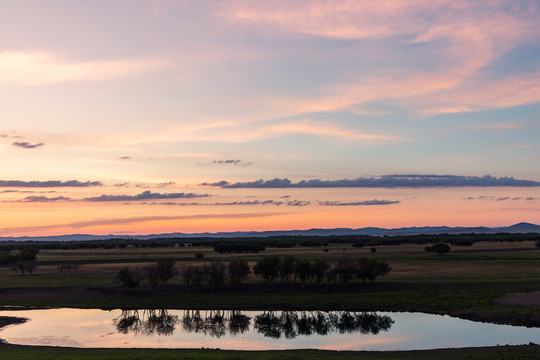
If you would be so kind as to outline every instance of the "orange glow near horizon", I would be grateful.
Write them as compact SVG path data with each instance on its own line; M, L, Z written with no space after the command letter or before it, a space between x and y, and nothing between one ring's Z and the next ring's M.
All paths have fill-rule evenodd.
M540 211L535 205L536 200L525 200L540 197L537 191L505 188L491 189L483 195L474 197L469 195L477 189L467 188L449 189L382 189L375 197L372 189L287 189L292 198L307 201L305 206L267 205L214 205L216 197L174 202L123 202L117 201L101 202L70 201L46 203L4 203L3 210L5 214L0 221L0 236L36 236L74 234L93 234L97 235L124 234L140 235L179 232L186 233L283 230L304 230L314 228L351 228L374 227L392 228L418 226L507 226L519 222L537 222ZM400 201L396 204L351 206L323 206L318 202L322 199L348 199L352 202L369 200L375 198ZM278 198L283 191L279 189L249 189L261 199ZM222 191L219 196L226 197L228 201L241 201L247 194L246 190L238 192ZM184 202L190 203L196 201L204 205L178 206Z

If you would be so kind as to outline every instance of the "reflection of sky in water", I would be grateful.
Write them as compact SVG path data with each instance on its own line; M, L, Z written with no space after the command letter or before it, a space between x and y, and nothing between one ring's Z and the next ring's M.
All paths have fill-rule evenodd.
M336 329L332 330L326 335L298 335L293 339L288 339L282 335L277 339L266 337L255 330L254 318L262 312L243 311L242 314L251 317L249 331L232 334L227 330L220 338L195 332L188 332L183 329L182 319L186 313L180 310L171 310L166 314L178 317L178 321L174 326L174 332L170 335L164 335L157 332L147 335L142 331L137 333L130 331L124 334L117 331L114 320L123 316L120 310L111 311L80 309L47 309L43 310L2 311L0 315L26 317L32 319L23 324L9 326L0 331L0 337L14 344L71 346L80 347L133 347L194 348L209 347L214 348L255 350L274 349L309 348L344 350L401 350L494 345L499 344L522 344L532 342L540 343L540 329L508 326L473 322L450 317L417 313L376 313L381 316L390 316L394 322L388 331L382 331L377 335L356 332L340 334ZM148 314L140 309L139 314L144 317ZM200 311L201 317L210 312Z

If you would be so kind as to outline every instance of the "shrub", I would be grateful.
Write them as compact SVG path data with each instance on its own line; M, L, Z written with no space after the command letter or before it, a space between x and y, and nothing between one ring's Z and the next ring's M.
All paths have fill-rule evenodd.
M25 261L19 261L17 264L17 268L22 271L23 276L25 272L28 272L30 274L32 274L35 269L37 266L37 265L36 261L31 260L27 260Z
M194 253L196 254L194 255L196 259L203 259L204 257L204 253L200 252L196 252L198 253Z
M472 246L474 242L473 240L469 239L458 239L451 241L451 244L455 246Z
M433 244L435 245L425 247L425 251L428 252L435 252L441 255L448 253L450 251L450 247L448 244L444 243L436 243L438 244Z

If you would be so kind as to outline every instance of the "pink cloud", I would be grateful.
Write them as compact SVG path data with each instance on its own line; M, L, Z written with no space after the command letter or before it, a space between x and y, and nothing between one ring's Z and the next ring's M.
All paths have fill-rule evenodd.
M26 86L37 86L68 82L106 81L112 79L129 77L162 68L168 65L165 60L151 57L143 58L108 60L78 62L66 60L56 53L44 52L2 52L0 56L0 83L16 84Z

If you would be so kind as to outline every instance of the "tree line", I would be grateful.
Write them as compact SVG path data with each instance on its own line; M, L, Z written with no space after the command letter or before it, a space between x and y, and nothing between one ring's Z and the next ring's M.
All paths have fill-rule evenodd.
M455 246L468 246L480 241L503 242L540 241L540 233L523 233L515 234L507 233L485 234L469 233L471 234L431 234L409 235L383 236L357 235L299 236L238 237L223 238L209 237L177 237L165 238L161 237L148 239L111 238L96 240L50 241L39 241L35 240L21 241L3 241L0 245L0 252L8 252L30 246L40 249L62 249L66 250L83 249L107 249L133 247L148 248L182 247L186 246L195 247L215 247L227 243L257 244L263 247L285 248L300 247L320 247L332 244L352 244L357 247L372 246L410 244L433 244L442 242Z
M373 282L377 277L386 276L392 269L386 262L364 257L356 258L345 258L332 262L320 259L314 260L305 260L289 255L287 256L267 256L260 259L252 266L244 259L234 259L227 262L213 261L202 264L184 264L178 272L174 260L162 260L155 264L141 267L124 267L119 270L117 278L122 285L131 288L146 286L152 288L160 285L165 285L173 277L180 275L184 286L188 288L198 288L202 286L217 288L227 285L234 288L240 287L249 274L253 274L266 284L273 284L278 282L282 284L300 284L304 287L308 284L330 284L349 285L357 283Z

